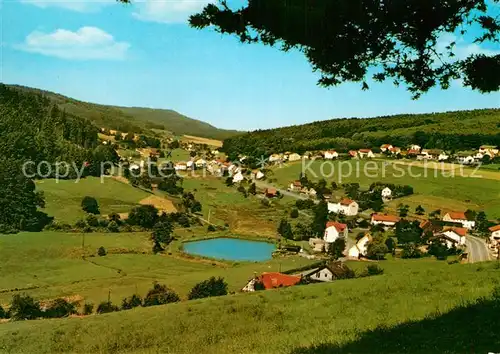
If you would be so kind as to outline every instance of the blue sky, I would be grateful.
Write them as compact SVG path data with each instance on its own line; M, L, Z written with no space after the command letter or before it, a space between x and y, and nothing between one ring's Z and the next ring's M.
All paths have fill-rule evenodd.
M116 4L113 0L95 1L4 0L2 7L2 44L0 81L51 90L81 100L105 104L173 109L222 128L248 130L281 126L340 117L368 117L389 114L427 112L492 107L500 107L500 93L480 95L456 83L447 91L433 90L414 102L408 92L389 83L374 84L370 91L360 91L360 84L344 84L336 88L324 89L316 85L317 77L301 53L282 53L276 49L258 45L242 45L234 38L220 35L211 30L198 31L187 26L186 18L204 5L204 1L175 0L171 1L144 1L130 5ZM462 40L458 50L464 53L498 50L492 47L479 47Z

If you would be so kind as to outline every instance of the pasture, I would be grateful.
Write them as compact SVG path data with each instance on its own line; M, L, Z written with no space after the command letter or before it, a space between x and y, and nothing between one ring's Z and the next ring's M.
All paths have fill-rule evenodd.
M58 297L78 298L95 303L106 300L109 293L113 302L119 304L122 298L134 293L145 294L155 280L166 284L184 297L195 284L212 276L222 276L227 279L231 291L237 291L244 286L249 278L256 272L285 270L302 266L312 262L302 257L275 259L262 263L227 263L182 256L178 251L181 242L207 236L204 227L176 232L178 239L169 249L167 255L154 255L151 251L150 233L68 233L54 232L24 233L0 236L0 297L0 304L6 305L14 294L26 292L38 299L52 299ZM106 248L108 255L101 257L97 256L97 249L102 246Z
M45 197L46 207L42 210L49 215L54 217L57 222L72 224L86 216L81 207L81 201L86 196L90 196L96 198L99 204L101 213L105 215L113 212L122 213L129 212L131 208L139 204L141 200L148 198L151 194L141 189L135 188L111 178L105 178L102 184L100 178L92 177L88 177L77 182L74 180L62 180L58 181L51 179L36 181L37 190L43 191Z
M458 353L469 347L474 352L498 351L500 344L497 334L497 302L474 302L480 297L489 296L500 278L495 262L478 265L449 264L432 260L387 261L380 264L385 270L383 275L265 291L248 294L239 294L167 305L78 318L16 322L0 325L0 347L8 352L25 353L58 353L122 352L142 354L155 352L168 353L193 353L202 348L204 353L212 354L239 353L331 354L340 353ZM366 263L357 262L357 267L364 267Z
M490 219L500 218L500 183L498 179L493 179L500 174L490 171L479 171L476 175L472 175L471 169L465 169L464 175L456 171L442 171L431 168L425 169L420 166L409 166L380 161L349 160L351 161L328 161L323 165L324 161L305 162L307 176L312 180L317 180L323 177L329 182L344 183L358 183L366 189L373 182L381 182L411 185L416 193L412 196L395 200L390 205L406 203L413 207L421 204L428 212L437 209L441 209L446 211L472 209L485 211ZM273 169L273 176L281 187L287 187L292 180L298 179L303 167L301 162L287 164ZM474 177L482 173L486 175L482 178Z

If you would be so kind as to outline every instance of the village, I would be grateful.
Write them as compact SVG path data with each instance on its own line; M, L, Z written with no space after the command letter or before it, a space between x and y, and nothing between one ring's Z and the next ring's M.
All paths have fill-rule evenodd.
M205 174L222 179L227 186L235 186L246 194L244 185L255 191L254 196L266 200L280 199L284 195L297 200L297 205L308 204L299 211L313 218L319 205L324 204L327 210L327 220L323 226L324 232L322 237L307 237L307 232L299 236L280 234L282 248L277 254L295 252L304 257L321 261L323 265L299 274L264 273L251 279L242 291L254 291L255 283L261 284L264 289L294 285L304 281L313 282L332 281L342 277L345 271L342 261L351 260L363 261L382 260L388 255L395 258L418 258L432 255L439 259L453 259L457 262L474 262L491 260L499 257L500 237L500 226L488 220L482 211L465 210L433 211L427 214L418 208L412 216L408 216L408 206L403 204L391 212L383 211L383 204L414 193L412 186L402 186L377 182L366 191L361 191L358 184L353 194L351 184L338 185L334 194L331 189L308 180L306 176L290 181L286 188L280 188L271 177L274 169L283 164L299 163L304 160L380 160L395 159L399 160L432 161L470 166L482 163L497 163L500 159L499 149L494 146L481 145L477 151L450 153L437 149L423 149L414 143L405 149L384 143L379 149L361 149L340 153L334 150L307 152L303 154L288 152L272 154L266 158L264 163L253 158L241 155L232 161L214 146L169 138L154 147L137 147L132 155L120 154L122 161L128 163L130 169L140 174L152 161L159 163L160 169L168 167L182 177L188 177L190 173ZM173 161L168 151L174 149L184 150L188 159ZM134 135L134 141L140 141L140 136Z

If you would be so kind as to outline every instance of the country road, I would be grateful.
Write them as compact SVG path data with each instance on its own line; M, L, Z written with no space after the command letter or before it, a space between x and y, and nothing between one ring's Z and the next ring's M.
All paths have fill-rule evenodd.
M469 263L483 262L491 260L491 256L485 241L479 238L472 236L468 236L466 242L469 255Z

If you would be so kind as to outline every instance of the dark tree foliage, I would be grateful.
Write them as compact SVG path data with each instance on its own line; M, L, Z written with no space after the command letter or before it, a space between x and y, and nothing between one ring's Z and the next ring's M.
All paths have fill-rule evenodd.
M162 305L168 303L179 302L180 298L174 291L170 289L165 285L154 283L153 288L149 290L143 302L143 306L147 307L150 306Z
M102 246L100 246L97 251L98 256L102 257L105 256L106 256L107 252L105 248Z
M201 282L197 284L193 287L188 295L189 300L195 299L199 299L208 297L221 296L227 295L228 291L228 285L223 278L219 277L219 278L212 277L207 280Z
M94 198L89 196L85 196L87 197L84 197L81 203L82 210L88 213L98 215L96 214L100 214L99 206L97 200Z
M100 303L97 308L96 311L97 314L102 314L106 313L115 312L119 311L120 309L118 306L114 305L109 301L105 301Z
M142 300L141 296L137 295L138 294L133 294L132 296L125 298L122 301L121 309L124 310L128 310L133 308L142 306Z
M325 231L326 225L327 220L328 222L328 203L323 200L318 203L318 204L314 206L313 210L314 214L314 218L312 222L311 226L313 233L317 236L322 237Z
M0 233L15 232L19 230L35 231L39 231L52 220L46 215L37 209L45 207L43 193L35 191L35 183L30 179L25 177L22 172L22 169L17 161L12 159L6 159L0 156Z
M279 224L277 230L278 234L282 237L286 239L293 239L293 231L291 225L286 219L282 219Z
M419 222L417 221L411 222L407 220L402 220L396 223L395 234L399 244L407 244L412 243L418 245L422 243L422 230L419 226Z
M130 225L134 225L143 227L148 229L152 228L156 223L158 219L158 210L152 205L142 205L133 208L129 214L127 221Z
M17 294L12 297L12 300L10 306L10 312L12 320L30 320L38 318L42 316L42 312L39 303L30 296L25 294Z
M342 257L343 257L343 253L346 247L346 243L344 239L342 238L338 238L331 244L330 244L327 252L332 258L336 260Z
M379 81L392 80L395 85L404 84L415 99L438 84L442 89L448 89L451 80L462 78L465 85L481 92L497 91L500 87L500 55L471 54L464 58L456 56L456 43L452 42L443 47L438 38L444 33L464 35L472 29L476 43L490 42L497 43L500 38L500 17L493 17L498 0L455 0L451 1L435 0L418 1L414 0L384 1L376 0L248 0L248 5L232 10L224 0L219 5L209 4L198 14L191 16L190 25L201 30L212 25L219 33L234 35L244 43L261 43L278 47L285 52L295 48L304 54L314 70L321 73L319 84L326 87L349 81L362 83L362 89L369 89L368 80Z
M163 247L169 244L173 239L172 235L173 229L173 224L169 221L163 221L159 222L154 226L152 234L152 238L154 245L154 250L158 251L163 249Z
M77 312L75 304L71 303L64 299L58 298L53 301L43 312L43 317L50 318L57 318L66 317L73 314L76 314Z

